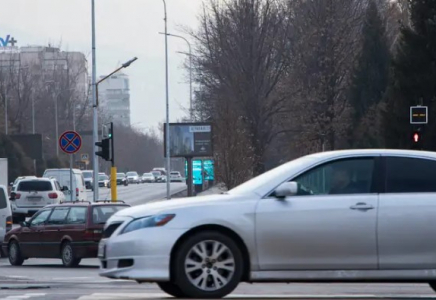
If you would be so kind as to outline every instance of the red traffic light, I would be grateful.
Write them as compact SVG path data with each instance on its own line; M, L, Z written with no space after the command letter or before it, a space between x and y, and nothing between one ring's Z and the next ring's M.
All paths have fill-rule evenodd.
M414 133L413 138L414 142L417 143L418 142L420 138L419 133Z

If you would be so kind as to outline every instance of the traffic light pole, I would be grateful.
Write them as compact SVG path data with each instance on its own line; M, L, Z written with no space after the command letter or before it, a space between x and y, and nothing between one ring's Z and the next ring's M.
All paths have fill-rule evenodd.
M111 140L111 165L112 163L111 170L111 196L112 202L116 202L117 200L117 170L115 166L114 153L115 153L114 142L114 136L113 123L112 121L110 126Z

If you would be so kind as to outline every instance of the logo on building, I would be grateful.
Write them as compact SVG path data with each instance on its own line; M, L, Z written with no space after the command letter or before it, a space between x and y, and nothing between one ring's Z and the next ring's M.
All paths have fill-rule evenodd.
M18 41L13 37L10 36L12 35L7 35L5 38L1 37L0 38L0 49L17 49L16 44Z

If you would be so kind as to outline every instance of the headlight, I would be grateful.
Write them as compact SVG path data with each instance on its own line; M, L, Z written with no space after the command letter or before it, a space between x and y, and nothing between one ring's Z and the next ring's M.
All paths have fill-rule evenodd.
M122 234L126 233L145 228L164 226L166 224L170 221L175 217L175 214L162 214L160 215L150 216L137 219L136 219L132 221L122 230L121 234Z

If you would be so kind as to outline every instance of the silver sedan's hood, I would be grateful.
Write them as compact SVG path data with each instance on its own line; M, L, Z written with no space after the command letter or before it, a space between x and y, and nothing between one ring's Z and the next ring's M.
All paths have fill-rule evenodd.
M116 213L114 216L129 216L134 218L138 218L163 212L171 212L171 210L175 210L181 208L195 207L202 206L211 206L223 204L230 201L237 201L236 197L237 198L247 198L239 196L235 197L234 195L223 194L215 195L202 196L186 198L179 198L171 200L163 200L146 204L136 206L124 209Z

